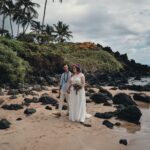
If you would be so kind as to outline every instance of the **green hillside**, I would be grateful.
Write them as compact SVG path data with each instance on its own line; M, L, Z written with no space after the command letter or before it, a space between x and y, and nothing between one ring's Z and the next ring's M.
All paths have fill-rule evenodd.
M4 38L0 38L0 83L10 82L14 83L19 82L21 82L26 79L27 80L31 75L34 76L44 76L53 74L58 73L62 70L61 69L63 63L67 63L70 65L76 63L80 64L85 71L94 71L99 70L103 72L106 72L119 71L122 67L121 63L116 60L115 57L99 48L96 47L92 49L90 48L81 48L77 46L78 45L73 43L57 44L39 45L32 43L28 43L15 40L11 40Z

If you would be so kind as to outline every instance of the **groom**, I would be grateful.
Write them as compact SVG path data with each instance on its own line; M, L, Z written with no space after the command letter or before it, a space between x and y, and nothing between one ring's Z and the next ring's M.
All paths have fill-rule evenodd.
M60 117L62 112L62 109L64 101L65 99L67 101L67 105L68 109L67 116L69 113L69 107L68 96L69 96L67 91L68 87L68 82L71 76L71 71L70 73L69 68L67 64L64 64L63 67L64 72L61 76L60 85L60 90L59 88L60 92L59 96L60 96L59 106L58 110L59 108L59 113L57 113L57 116Z

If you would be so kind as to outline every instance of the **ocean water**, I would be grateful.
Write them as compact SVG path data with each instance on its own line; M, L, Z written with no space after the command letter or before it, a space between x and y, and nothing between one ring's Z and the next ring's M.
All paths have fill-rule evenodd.
M140 85L143 86L149 84L150 84L150 77L144 77L146 78L141 78L141 80L135 80L134 78L130 78L128 81L129 86L130 85L134 85L132 84L136 85Z
M138 105L142 113L142 116L140 122L142 123L139 125L137 125L124 121L122 127L117 128L116 126L115 131L123 136L121 137L124 138L128 140L129 144L127 147L127 150L150 150L150 104L141 102L136 102ZM140 80L134 80L134 78L130 78L129 81L129 85L139 85L143 86L149 84L150 84L150 78L143 78ZM150 92L146 92L147 95L150 96Z

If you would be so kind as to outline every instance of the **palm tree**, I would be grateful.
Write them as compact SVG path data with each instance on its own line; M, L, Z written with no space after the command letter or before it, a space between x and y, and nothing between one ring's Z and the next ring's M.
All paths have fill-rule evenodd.
M0 15L3 15L2 24L2 29L3 31L5 27L5 23L6 15L8 9L8 5L6 4L8 4L8 0L0 0ZM2 34L3 36L3 33Z
M26 13L22 19L20 23L22 24L23 30L23 34L25 34L30 24L31 25L32 24L34 17L35 16L30 14L32 13Z
M66 40L70 40L70 38L74 37L72 36L72 32L70 31L69 30L69 25L64 24L62 21L58 21L57 25L54 24L53 27L54 25L54 30L56 31L54 31L56 34L56 38L58 42L65 42Z
M34 20L31 22L31 30L36 33L39 34L40 34L42 30L42 26L41 23Z
M42 23L42 27L44 28L45 17L47 4L47 0L45 0L44 10ZM61 4L63 0L59 0L59 1ZM55 2L55 0L52 1Z
M32 19L35 18L39 17L38 16L38 12L33 8L36 7L40 7L40 5L36 3L34 3L30 0L16 0L16 14L14 19L16 19L16 22L19 24L22 22L22 18L24 20L23 22L26 20L30 21L27 19L31 18L32 15ZM25 23L24 22L23 28L23 32L26 31L29 25ZM18 26L18 31L19 29L19 25ZM21 14L18 13L21 12ZM30 12L30 17L29 15ZM26 24L27 26L24 25Z

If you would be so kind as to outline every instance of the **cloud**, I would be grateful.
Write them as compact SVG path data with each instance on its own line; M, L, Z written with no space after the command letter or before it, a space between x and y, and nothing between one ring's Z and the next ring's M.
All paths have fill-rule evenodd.
M150 14L150 0L125 0L127 1L121 0L63 0L63 4L59 3L59 0L55 0L55 4L51 1L53 0L49 0L47 5L47 9L46 14L45 23L51 24L57 23L58 20L62 20L65 23L70 25L70 29L73 33L74 38L71 40L76 41L90 41L102 44L105 46L111 46L114 51L120 51L120 53L127 53L130 59L134 59L138 62L146 64L150 64L150 18L149 20ZM41 8L38 9L39 13L39 21L43 20L42 19L44 6L44 0L33 0L41 5Z

